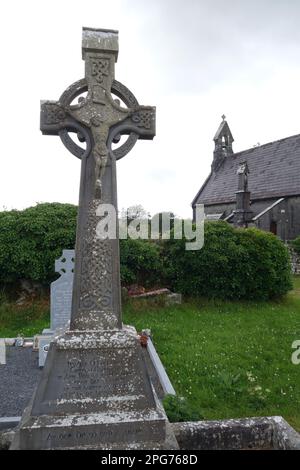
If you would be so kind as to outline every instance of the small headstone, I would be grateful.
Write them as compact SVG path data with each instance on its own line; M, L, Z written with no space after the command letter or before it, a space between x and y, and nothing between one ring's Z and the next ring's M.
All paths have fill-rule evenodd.
M5 365L6 363L6 348L5 339L1 338L0 341L0 365Z
M64 249L61 257L55 261L55 271L60 274L60 278L51 283L50 308L50 328L44 329L43 332L43 336L36 335L34 343L34 349L39 351L39 366L43 367L45 362L51 338L55 336L60 329L67 329L70 321L71 313L72 297L74 274L74 264L75 250L70 250Z
M51 324L50 328L54 333L57 329L64 328L69 321L70 321L71 311L74 270L74 250L63 250L62 257L55 261L55 271L61 274L60 278L51 283L51 305L50 309L51 313Z

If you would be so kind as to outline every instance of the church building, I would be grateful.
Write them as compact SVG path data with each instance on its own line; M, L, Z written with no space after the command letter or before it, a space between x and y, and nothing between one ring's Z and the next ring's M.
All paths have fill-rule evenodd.
M250 149L234 153L233 148L234 139L224 115L214 139L215 146L210 174L192 201L193 212L197 204L204 204L206 219L211 220L225 220L237 226L244 227L255 226L263 230L272 232L284 241L292 240L300 235L300 134L262 145L258 145Z

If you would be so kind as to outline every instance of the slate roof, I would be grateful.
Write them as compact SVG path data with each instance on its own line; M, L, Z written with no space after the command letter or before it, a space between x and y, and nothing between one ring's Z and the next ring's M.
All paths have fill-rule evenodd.
M201 203L206 205L233 202L235 201L235 193L238 183L237 171L239 164L247 161L250 172L248 178L251 195L251 199L253 200L296 195L300 195L300 134L296 135L243 151L234 154L227 157L219 169L215 172L211 173L193 200L192 205L196 203Z

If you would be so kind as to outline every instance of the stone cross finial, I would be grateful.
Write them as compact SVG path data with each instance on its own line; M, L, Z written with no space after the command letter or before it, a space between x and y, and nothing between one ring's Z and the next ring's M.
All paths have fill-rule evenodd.
M73 272L74 264L74 250L63 250L63 254L62 255L59 259L55 260L55 272L56 272L62 275L67 274Z
M121 328L120 280L119 267L119 247L117 239L113 240L108 239L100 240L96 238L96 228L100 219L97 210L100 204L111 204L117 210L116 161L126 155L132 148L138 139L152 139L155 135L155 107L140 106L134 95L123 85L114 79L116 62L118 55L118 32L114 30L83 28L82 39L82 56L85 62L85 78L71 85L61 96L58 101L45 101L41 103L41 130L43 134L58 135L68 150L82 160L78 219L77 228L71 329L106 329ZM119 142L122 135L128 135L127 141L116 149L112 148L113 143ZM86 149L80 146L69 136L76 132L79 141L85 143ZM119 98L125 105L120 107Z
M224 122L226 118L225 114L224 113L221 117Z

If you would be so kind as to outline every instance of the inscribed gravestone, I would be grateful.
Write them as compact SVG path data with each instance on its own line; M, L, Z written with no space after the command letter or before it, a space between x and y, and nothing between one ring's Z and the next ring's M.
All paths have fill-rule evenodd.
M64 328L70 320L72 299L73 280L74 276L73 272L74 266L74 258L75 254L74 250L64 250L61 258L55 261L55 271L62 276L51 284L51 304L50 308L51 316L51 330L54 331L60 328Z
M61 257L55 261L55 271L60 274L60 277L55 281L51 283L50 306L50 329L43 329L43 335L36 336L37 345L33 344L39 352L39 367L43 367L48 353L50 343L54 338L54 336L58 330L66 328L70 320L71 310L74 270L74 261L75 251L64 249Z
M118 54L118 33L114 31L83 28L82 52L85 63L85 78L68 88L57 102L43 102L41 109L41 128L44 134L54 135L58 134L66 147L81 160L81 173L80 196L77 230L74 281L70 330L51 344L41 379L29 408L25 412L11 449L75 449L82 448L105 449L167 449L178 448L173 433L168 433L168 421L155 396L145 364L139 340L133 330L122 327L120 294L119 243L117 238L107 239L96 237L96 228L99 221L98 208L104 204L111 204L117 210L116 161L127 154L139 139L152 139L155 134L155 108L140 106L132 93L123 85L114 79L114 67ZM85 141L86 149L81 148L69 137L69 132L76 132L80 142ZM118 142L123 134L128 136L127 141L115 150L112 146L113 142ZM120 106L120 102L113 95L121 99L126 107ZM72 104L78 96L80 101L76 105Z

